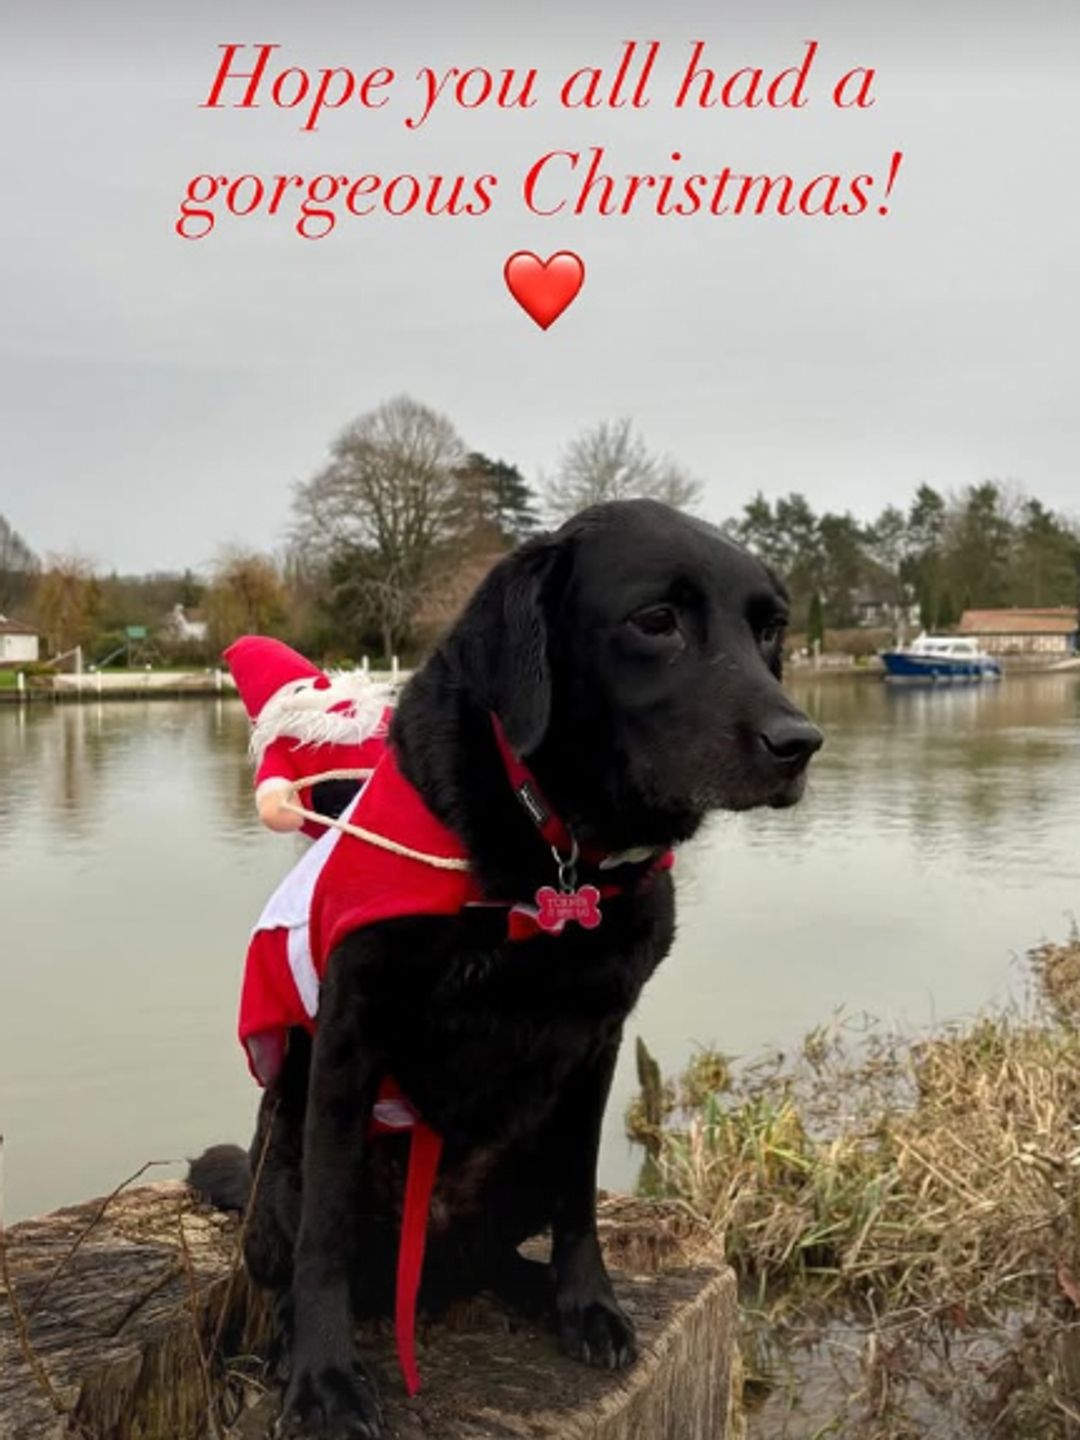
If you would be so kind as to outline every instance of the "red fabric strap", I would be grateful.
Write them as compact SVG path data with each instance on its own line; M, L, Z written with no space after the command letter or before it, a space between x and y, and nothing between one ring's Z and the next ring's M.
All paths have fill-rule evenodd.
M442 1138L419 1118L412 1131L403 1210L396 1283L395 1327L399 1360L408 1396L413 1397L421 1387L415 1352L416 1309L423 1265L431 1199L442 1150Z
M554 811L531 772L510 746L500 718L491 711L493 731L508 778L516 796L547 843L568 854L573 850L573 838L567 826Z
M553 808L530 769L511 747L499 716L493 710L490 714L494 734L507 776L515 795L545 841L565 857L577 854L574 837L570 829ZM588 845L581 845L580 858L592 866L600 866L608 857L605 852ZM649 869L669 869L672 862L671 851L661 852ZM601 888L601 894L618 893L623 887L617 886L612 889Z
M399 1362L407 1392L411 1399L421 1387L415 1352L416 1309L422 1273L431 1200L442 1150L442 1138L424 1122L393 1079L387 1075L380 1083L368 1133L371 1138L396 1133L410 1133L410 1145L400 1233L395 1293L395 1331Z

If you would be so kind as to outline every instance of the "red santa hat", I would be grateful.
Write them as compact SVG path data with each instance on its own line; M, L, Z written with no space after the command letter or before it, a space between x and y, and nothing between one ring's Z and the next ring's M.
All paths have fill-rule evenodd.
M229 668L250 719L256 720L268 702L286 687L301 681L315 682L315 689L329 689L331 682L325 672L287 645L274 638L257 635L247 635L239 638L222 653Z

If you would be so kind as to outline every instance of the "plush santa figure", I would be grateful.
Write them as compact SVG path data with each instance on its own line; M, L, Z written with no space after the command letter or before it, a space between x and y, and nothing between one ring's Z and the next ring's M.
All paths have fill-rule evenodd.
M385 752L391 713L388 688L373 682L365 672L341 672L330 676L281 641L252 634L238 639L223 653L253 726L250 747L255 769L255 804L262 823L274 831L300 831L314 839L328 827L299 815L286 805L293 802L331 818L338 815L362 784L362 777L305 786L312 777L339 771L372 771Z

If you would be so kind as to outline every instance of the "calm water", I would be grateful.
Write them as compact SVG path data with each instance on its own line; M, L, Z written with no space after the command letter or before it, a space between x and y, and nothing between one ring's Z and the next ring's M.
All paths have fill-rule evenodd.
M179 1159L215 1140L249 1138L257 1097L232 1034L240 971L249 926L301 843L260 830L254 819L246 760L247 722L237 702L189 701L0 711L0 1130L5 1136L5 1207L8 1220L107 1190L148 1159ZM803 682L792 687L828 732L807 798L797 810L719 818L679 860L680 928L677 946L654 981L627 1033L642 1033L667 1067L676 1065L700 1042L740 1055L791 1043L841 1005L916 1028L1024 991L1016 956L1045 935L1060 935L1080 908L1080 676L1044 675L974 689L896 692L872 680ZM636 1162L621 1135L621 1112L632 1088L628 1051L609 1116L602 1179L611 1186L631 1183Z

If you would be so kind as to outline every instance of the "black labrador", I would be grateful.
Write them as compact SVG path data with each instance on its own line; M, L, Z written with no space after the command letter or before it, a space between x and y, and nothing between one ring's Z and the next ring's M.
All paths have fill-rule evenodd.
M595 1215L596 1166L601 1123L625 1020L673 939L674 913L671 875L655 867L655 852L692 837L709 810L791 805L799 799L821 734L780 688L781 654L788 614L785 590L765 566L713 527L644 499L596 506L503 559L481 584L462 616L403 691L391 735L402 771L437 817L461 838L486 895L527 899L554 879L552 850L515 794L493 733L492 711L585 856L603 854L619 863L601 873L581 858L580 880L620 882L598 925L508 944L505 910L469 909L456 916L390 920L355 933L334 952L324 981L315 1040L293 1031L282 1071L264 1097L251 1157L264 1157L247 1224L246 1261L254 1279L278 1292L289 1337L288 1382L278 1435L336 1440L385 1434L375 1391L354 1350L353 1317L391 1294L404 1161L396 1144L368 1144L364 1128L381 1075L392 1074L445 1144L430 1220L423 1294L428 1305L450 1294L489 1288L536 1313L546 1302L563 1349L594 1366L623 1367L636 1357L633 1330L614 1294L599 1251ZM219 1147L193 1166L193 1182L220 1200L243 1203L251 1185ZM521 1241L549 1228L552 1238L551 1266L532 1265L517 1254Z

